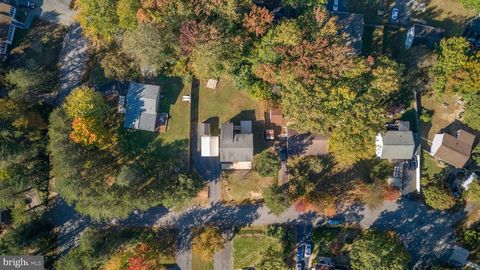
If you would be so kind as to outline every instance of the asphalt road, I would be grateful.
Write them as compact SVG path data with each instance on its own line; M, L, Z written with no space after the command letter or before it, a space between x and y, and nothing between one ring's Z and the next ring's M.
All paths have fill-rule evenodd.
M88 47L88 40L83 35L82 28L77 24L72 24L64 39L63 45L59 55L58 68L58 72L59 88L56 100L57 105L61 104L65 97L69 95L71 91L82 83L82 77L85 71L88 59L88 55L87 51Z

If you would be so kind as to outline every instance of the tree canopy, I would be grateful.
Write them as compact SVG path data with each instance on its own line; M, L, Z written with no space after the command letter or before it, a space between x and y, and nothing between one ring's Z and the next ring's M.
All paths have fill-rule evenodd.
M357 270L366 270L381 269L399 270L408 269L408 264L410 260L410 256L405 249L402 244L398 243L394 236L373 231L368 231L360 237L360 239L353 243L350 253L350 260L352 269Z

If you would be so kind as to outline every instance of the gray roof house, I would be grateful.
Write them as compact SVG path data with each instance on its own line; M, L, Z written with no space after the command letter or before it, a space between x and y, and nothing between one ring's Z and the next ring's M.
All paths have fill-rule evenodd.
M157 131L157 107L160 97L160 86L142 84L134 82L130 82L128 89L126 100L124 127L127 128L148 131Z
M364 27L364 14L358 14L343 12L332 12L332 15L337 17L337 24L339 28L339 32L345 35L346 39L346 44L352 48L353 48L355 54L359 55L362 51L362 39Z
M252 169L253 147L252 121L241 121L240 127L236 126L232 123L226 123L222 125L220 137L220 161L223 169L228 170Z
M394 130L392 131L388 131L383 134L378 134L376 138L376 154L379 158L383 159L394 160L403 160L412 159L413 155L414 155L415 145L414 139L412 131L398 130Z

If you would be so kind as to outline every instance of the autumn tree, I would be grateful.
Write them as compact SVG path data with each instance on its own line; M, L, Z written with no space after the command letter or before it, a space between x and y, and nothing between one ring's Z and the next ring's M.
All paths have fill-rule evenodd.
M212 259L215 252L223 248L225 241L220 231L216 228L211 226L206 227L202 228L197 231L194 240L194 244L199 247L200 254L204 259L208 260Z
M110 79L121 80L133 80L139 77L139 72L140 68L136 62L129 58L126 54L121 51L113 50L105 54L101 60L100 63L104 71L105 76Z
M273 14L263 7L259 7L253 4L251 11L249 13L244 15L243 21L243 25L249 32L253 33L258 36L263 35L268 29L272 23L274 18Z
M108 142L109 139L108 132L104 124L108 112L108 108L101 94L90 88L86 87L81 87L72 91L72 92L67 98L65 104L65 109L67 114L72 120L72 132L70 133L70 137L74 142L86 145L90 145L105 146Z
M422 188L422 192L425 199L425 203L429 206L434 209L441 210L445 210L449 209L453 207L455 203L455 199L451 191L445 187L440 183L433 183Z
M116 10L118 17L119 23L119 27L120 27L127 30L132 30L136 28L138 24L137 16L137 12L140 7L140 1L138 0L119 0L117 6L117 10Z
M390 270L400 270L407 269L410 257L402 244L398 242L394 235L381 233L373 231L368 231L360 237L360 239L353 243L350 253L350 261L352 269L357 270L371 270L375 269Z
M151 24L140 24L136 29L128 31L124 34L122 45L122 49L123 53L137 61L141 67L154 68L164 74L168 74L177 61L179 50L179 48L176 34L169 29L161 29Z
M116 12L117 10L117 0L76 0L77 14L77 19L81 25L86 36L96 42L111 42L119 29L119 18Z
M480 181L477 180L479 179L476 179L470 184L468 189L465 193L465 197L467 200L467 201L475 203L480 203Z

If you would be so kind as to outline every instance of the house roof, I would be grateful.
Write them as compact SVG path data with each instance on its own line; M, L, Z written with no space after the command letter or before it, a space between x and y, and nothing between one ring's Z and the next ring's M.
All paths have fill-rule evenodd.
M362 40L364 25L364 14L358 14L343 12L332 12L333 15L337 17L337 24L341 33L345 34L346 38L346 44L352 48L357 55L361 54L362 50Z
M219 155L219 137L217 136L202 136L201 139L201 156L206 157L214 157Z
M224 123L221 128L220 145L220 162L232 162L251 161L253 157L253 134L234 134L233 123Z
M124 127L149 131L155 131L157 119L157 104L160 93L160 87L153 85L147 85L131 82L128 88L126 103L126 107Z
M437 158L458 168L462 168L468 161L470 157L472 147L475 136L465 131L461 130L459 134L458 138L446 133L440 134L435 135L434 141L440 140L441 144L436 150L433 154Z
M396 159L411 159L413 156L415 148L415 144L413 135L412 131L387 131L385 134L381 135L382 144L380 153L379 157L383 159L395 160Z
M443 38L444 30L440 28L424 25L415 24L413 27L414 27L414 34L413 45L418 45L423 44L432 47L439 43L442 38Z
M313 155L324 155L328 154L328 137L320 134L304 133L300 134L294 130L288 129L288 155L304 155L308 156Z
M12 6L8 4L0 2L0 42L4 42L7 38L7 35L12 21L12 17L10 15L10 11L11 13Z
M283 124L283 113L282 109L270 109L269 118L270 116L270 123L274 124L278 126L282 126Z

